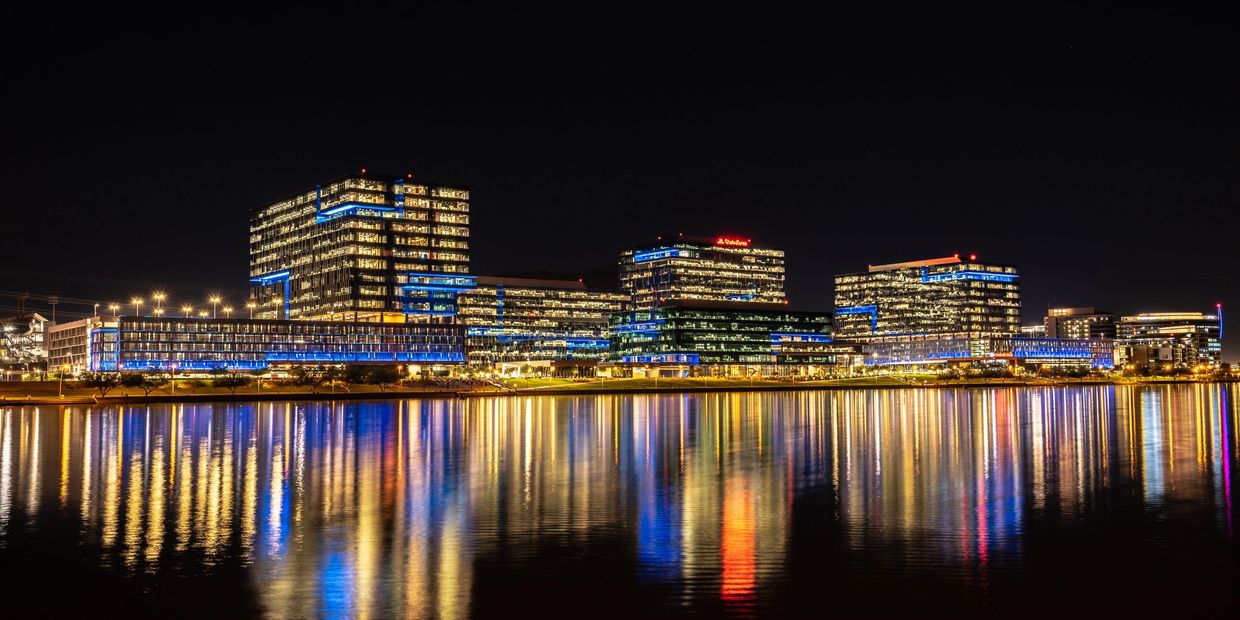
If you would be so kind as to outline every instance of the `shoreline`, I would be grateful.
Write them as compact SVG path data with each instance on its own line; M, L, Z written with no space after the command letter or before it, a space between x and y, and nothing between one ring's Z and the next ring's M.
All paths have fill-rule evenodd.
M1032 382L1010 381L946 383L828 384L810 384L724 385L653 387L594 387L554 386L538 388L485 389L461 391L449 389L392 390L384 392L277 392L222 394L165 394L109 396L104 397L75 395L63 397L36 396L20 397L0 396L0 407L44 406L51 405L78 406L97 406L165 403L187 403L191 404L290 401L430 399L467 399L509 396L576 396L702 393L725 392L778 392L868 390L1023 388L1115 386L1120 385L1143 386L1192 384L1235 384L1237 380L1209 381L1181 380L1130 381Z

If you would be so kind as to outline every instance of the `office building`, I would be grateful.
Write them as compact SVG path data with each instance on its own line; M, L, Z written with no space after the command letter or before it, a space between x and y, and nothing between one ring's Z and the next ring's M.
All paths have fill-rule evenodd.
M251 211L250 252L251 301L257 305L254 318L371 322L443 322L456 313L455 294L473 285L469 272L469 190L423 182L411 177L363 173L324 183Z
M1038 337L990 336L978 338L961 337L896 339L867 343L865 364L872 366L881 367L893 366L931 369L949 363L1018 364L1037 366L1082 367L1093 369L1110 369L1113 365L1113 348L1111 339L1071 339Z
M620 286L632 296L633 309L643 310L666 304L703 302L721 302L786 303L784 287L785 275L783 250L759 247L746 238L728 236L700 237L679 235L622 250L619 262Z
M28 312L19 315L0 318L0 368L18 370L43 370L47 365L46 333L50 322L38 313Z
M1045 336L1051 338L1100 338L1112 340L1116 338L1116 315L1112 313L1099 311L1092 307L1076 307L1072 308L1050 308L1044 320Z
M1019 273L1014 266L976 261L976 257L951 257L870 266L866 272L841 275L835 277L835 321L837 337L866 342L898 341L929 338L976 338L1017 335L1021 333L1021 303Z
M1118 365L1156 367L1160 370L1192 368L1202 365L1214 367L1221 363L1222 355L1223 318L1221 303L1214 314L1199 312L1168 312L1146 313L1121 317L1117 326L1117 338L1115 342L1115 360Z
M76 371L131 371L156 370L184 372L201 372L219 368L249 370L304 364L383 363L421 367L464 362L464 333L462 327L442 324L305 321L264 319L121 316L98 317L54 327L51 334L51 358L74 366Z
M579 280L557 280L478 276L475 287L459 293L457 322L466 328L468 360L471 364L487 365L538 362L545 366L570 366L577 362L597 362L607 356L610 314L625 309L628 295L617 291L590 290Z
M831 313L789 311L781 304L769 304L734 302L697 302L691 305L664 305L653 308L617 313L612 316L611 359L622 364L690 366L706 365L717 366L720 374L744 374L754 367L788 365L823 368L845 365L859 356L860 345L834 342L831 337Z

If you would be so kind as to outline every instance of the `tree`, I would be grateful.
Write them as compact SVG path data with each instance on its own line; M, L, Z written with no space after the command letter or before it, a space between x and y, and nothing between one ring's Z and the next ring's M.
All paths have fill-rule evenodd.
M141 388L145 380L143 372L126 372L121 374L119 380L120 386L124 388Z
M234 373L214 378L212 382L215 387L220 387L229 389L231 394L235 395L237 389L243 387L250 385L253 379L249 376Z
M171 375L167 373L154 369L140 374L142 381L135 386L144 391L144 395L149 396L153 391L163 388L168 385L171 380Z
M386 388L400 379L400 373L395 367L383 365L350 365L344 369L344 381L355 384L374 385L380 387L381 391L386 391Z
M313 366L302 365L291 368L289 382L293 385L312 387L312 393L316 393L322 385L345 378L345 372L337 366Z
M394 367L390 366L374 366L368 371L367 378L369 384L379 386L382 392L385 392L387 387L399 381L401 377L401 373Z
M80 378L82 385L88 388L92 388L98 390L100 397L104 397L108 392L117 387L120 383L120 378L117 373L88 371L82 374Z

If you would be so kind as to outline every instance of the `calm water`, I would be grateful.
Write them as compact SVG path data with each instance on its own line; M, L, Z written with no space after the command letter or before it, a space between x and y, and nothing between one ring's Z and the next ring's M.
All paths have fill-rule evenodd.
M663 396L517 397L476 400L0 409L0 615L52 615L350 617L436 616L644 616L670 614L796 615L1001 614L1111 615L1117 612L1231 615L1240 596L1240 554L1236 545L1237 386L1182 385L1173 387L867 391Z

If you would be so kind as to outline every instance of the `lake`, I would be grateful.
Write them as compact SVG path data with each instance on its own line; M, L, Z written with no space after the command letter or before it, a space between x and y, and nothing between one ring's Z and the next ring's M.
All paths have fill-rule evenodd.
M1183 384L1153 387L930 389L582 396L243 404L0 408L0 567L6 616L441 617L643 617L673 615L792 616L997 615L1234 614L1240 582L1233 486L1238 475L1237 384Z

